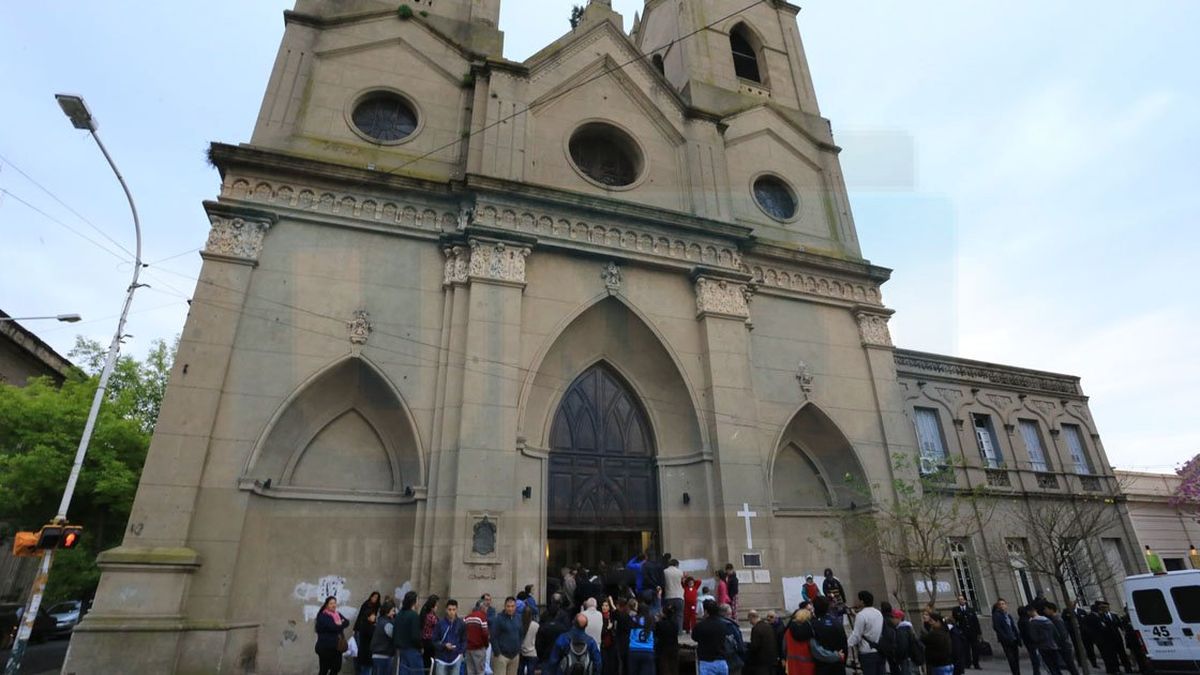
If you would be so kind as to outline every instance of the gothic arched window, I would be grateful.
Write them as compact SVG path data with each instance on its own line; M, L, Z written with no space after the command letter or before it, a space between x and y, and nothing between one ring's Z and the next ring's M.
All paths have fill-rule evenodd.
M740 78L762 84L764 80L761 73L758 55L759 51L756 47L757 41L745 24L737 24L730 33L730 43L736 76Z

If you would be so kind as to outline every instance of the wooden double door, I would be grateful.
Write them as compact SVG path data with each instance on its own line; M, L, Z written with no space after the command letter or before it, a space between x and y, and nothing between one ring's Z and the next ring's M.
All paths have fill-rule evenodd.
M655 547L659 538L660 508L654 440L643 406L626 382L607 364L600 362L581 374L566 391L552 422L548 489L549 569L557 572L558 560L577 555L597 558L572 560L588 565L625 560L648 547Z

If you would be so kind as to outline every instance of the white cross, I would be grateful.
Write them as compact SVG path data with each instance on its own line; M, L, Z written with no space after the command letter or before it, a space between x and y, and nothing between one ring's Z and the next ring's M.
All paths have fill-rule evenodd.
M745 519L747 549L753 550L751 519L758 516L757 512L751 511L748 503L744 503L742 511L737 512L737 516Z

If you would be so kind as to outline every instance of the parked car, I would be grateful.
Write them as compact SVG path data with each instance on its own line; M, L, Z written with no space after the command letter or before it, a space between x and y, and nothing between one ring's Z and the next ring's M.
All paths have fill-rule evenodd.
M82 602L77 600L60 602L46 611L55 621L54 635L60 637L69 635L82 618L84 607Z
M24 609L22 604L9 603L11 604L0 604L0 649L8 649L15 640L20 624L20 616ZM40 608L30 637L30 643L40 643L45 641L55 632L55 620L46 612L45 608Z

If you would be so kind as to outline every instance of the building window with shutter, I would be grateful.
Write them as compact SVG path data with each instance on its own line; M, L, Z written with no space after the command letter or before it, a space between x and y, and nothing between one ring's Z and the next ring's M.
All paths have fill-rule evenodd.
M1083 475L1089 475L1094 473L1092 466L1085 447L1080 427L1073 424L1063 424L1062 429L1071 458L1074 464L1076 473Z
M1031 467L1034 471L1047 472L1052 468L1048 462L1039 426L1036 421L1021 419L1018 424L1029 455Z
M914 421L919 448L920 470L922 474L930 474L936 472L948 462L948 455L938 413L935 409L918 407L914 411Z
M1028 606L1036 596L1036 585L1026 563L1027 555L1026 540L1018 538L1006 539L1006 547L1014 579L1014 584L1021 601L1021 606Z

